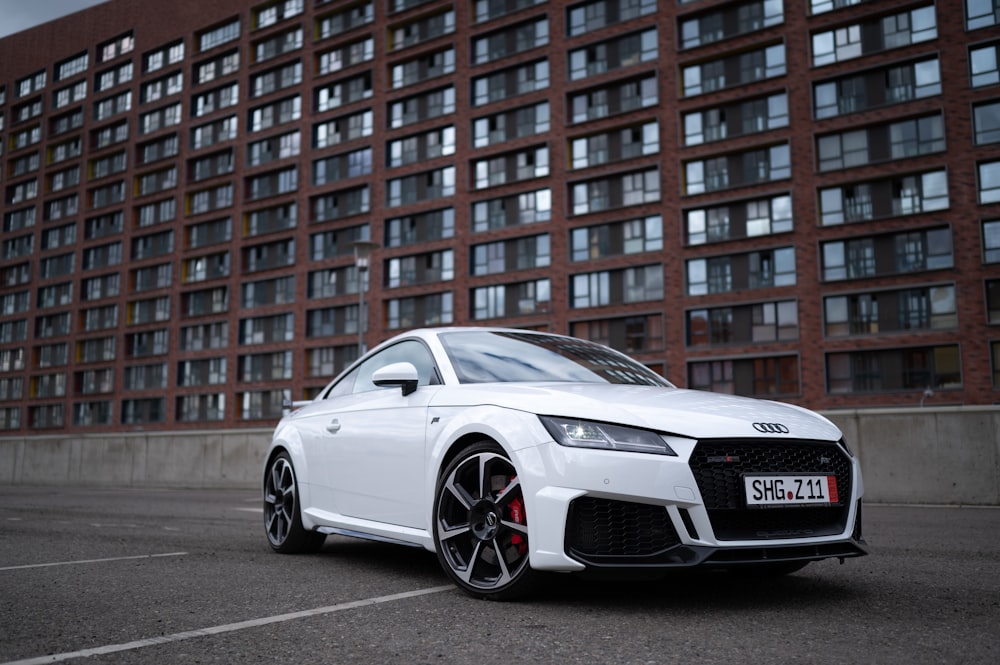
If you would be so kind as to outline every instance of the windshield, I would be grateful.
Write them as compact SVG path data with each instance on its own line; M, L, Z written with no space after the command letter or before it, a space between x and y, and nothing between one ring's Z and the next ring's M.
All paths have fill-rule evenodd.
M580 339L541 334L495 331L460 331L442 334L440 338L461 383L514 382L538 382L542 381L649 385L673 387L668 381L643 365L606 347Z

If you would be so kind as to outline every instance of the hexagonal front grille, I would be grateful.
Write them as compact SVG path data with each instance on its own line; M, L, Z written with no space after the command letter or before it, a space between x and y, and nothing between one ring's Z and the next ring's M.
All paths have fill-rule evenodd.
M851 461L838 444L825 442L756 440L723 441L710 440L698 442L689 462L710 518L716 537L721 540L761 540L832 535L843 532L849 512L852 488ZM744 494L743 475L756 473L813 474L834 474L837 478L837 488L840 501L838 505L818 507L747 508Z
M674 528L665 507L652 505L582 496L571 503L568 520L567 533L568 546L576 554L583 557L650 557L681 543Z

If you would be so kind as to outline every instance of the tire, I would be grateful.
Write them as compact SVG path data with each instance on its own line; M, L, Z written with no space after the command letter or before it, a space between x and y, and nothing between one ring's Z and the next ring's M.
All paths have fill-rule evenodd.
M325 539L325 534L305 530L302 524L298 488L294 470L290 457L286 452L281 452L273 458L267 468L264 480L264 524L269 544L274 551L287 554L310 553L318 551L322 546Z
M447 467L439 479L434 502L434 541L439 560L444 570L457 586L473 597L494 600L510 600L527 595L535 585L538 574L530 568L527 523L523 492L513 464L500 447L491 441L476 443L463 450Z

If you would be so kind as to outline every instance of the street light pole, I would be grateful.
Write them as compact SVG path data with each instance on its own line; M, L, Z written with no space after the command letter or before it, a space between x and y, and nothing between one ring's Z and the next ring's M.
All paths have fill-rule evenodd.
M358 343L357 351L358 359L364 354L364 324L367 318L365 314L365 277L368 272L371 252L380 246L376 243L364 240L359 240L352 243L354 250L355 264L358 275Z

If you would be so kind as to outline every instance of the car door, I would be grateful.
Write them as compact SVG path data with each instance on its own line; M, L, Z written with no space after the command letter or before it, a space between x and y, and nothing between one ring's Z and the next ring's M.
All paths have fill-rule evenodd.
M428 403L438 388L438 377L430 351L418 340L405 340L384 350L366 361L359 367L352 394L337 397L334 408L328 410L326 458L337 512L345 516L422 529L426 528L425 481L425 445ZM371 379L375 371L385 366L406 361L418 368L418 390L406 395L400 387L376 387Z

